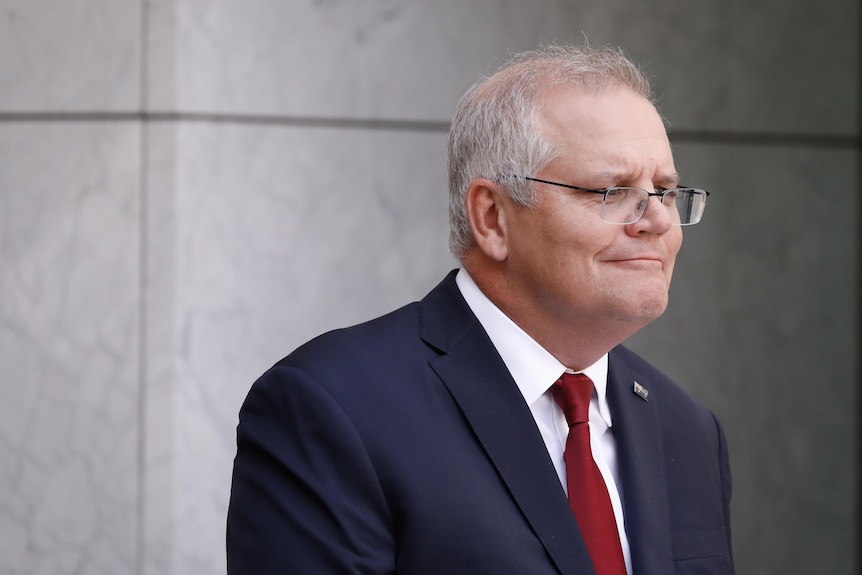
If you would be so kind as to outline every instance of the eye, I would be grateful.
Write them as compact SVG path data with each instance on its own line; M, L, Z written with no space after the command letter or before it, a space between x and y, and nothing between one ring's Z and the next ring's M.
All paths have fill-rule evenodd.
M670 205L674 203L679 195L679 190L675 189L657 188L655 191L662 194L662 202L666 205Z
M605 203L616 203L624 201L628 197L630 189L625 188L609 188L605 193Z

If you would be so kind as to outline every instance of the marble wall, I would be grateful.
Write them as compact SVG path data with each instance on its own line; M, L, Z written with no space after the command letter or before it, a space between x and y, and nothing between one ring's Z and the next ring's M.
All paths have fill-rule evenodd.
M455 264L446 248L444 149L446 126L458 97L480 74L492 71L504 55L551 39L620 44L654 76L684 179L713 191L705 221L687 231L668 314L630 342L720 413L731 445L735 479L735 549L740 573L853 573L855 538L859 238L859 7L851 0L746 2L739 0L560 1L338 0L207 2L200 0L1 0L0 16L0 572L14 575L64 574L200 575L224 571L224 529L237 409L254 378L295 346L325 329L360 321L420 297Z

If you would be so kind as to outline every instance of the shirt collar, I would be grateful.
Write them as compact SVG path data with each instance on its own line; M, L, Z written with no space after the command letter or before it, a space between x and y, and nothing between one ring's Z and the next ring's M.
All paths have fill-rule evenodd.
M456 283L467 303L485 330L513 378L528 405L532 405L537 399L547 392L550 387L568 368L561 363L507 316L481 291L467 271L461 268L456 276ZM582 371L593 381L597 394L599 411L607 426L611 427L611 417L607 399L608 357L606 353L597 362Z

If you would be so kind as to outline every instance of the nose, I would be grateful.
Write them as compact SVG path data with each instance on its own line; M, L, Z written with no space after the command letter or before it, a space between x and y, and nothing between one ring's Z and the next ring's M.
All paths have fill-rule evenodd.
M644 211L639 220L627 226L627 228L632 235L643 233L650 233L660 235L666 233L674 224L672 212L673 206L669 207L664 205L660 195L652 195L647 198L647 203Z

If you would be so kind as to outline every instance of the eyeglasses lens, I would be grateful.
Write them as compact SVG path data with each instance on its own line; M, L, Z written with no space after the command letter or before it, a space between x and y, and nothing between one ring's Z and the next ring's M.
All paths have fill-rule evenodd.
M651 194L641 188L619 187L608 190L604 197L602 208L602 217L606 222L621 224L630 224L638 221L646 209ZM706 193L699 190L687 189L677 189L664 194L661 199L663 203L673 214L678 220L678 225L690 225L698 223L702 216L705 206Z

